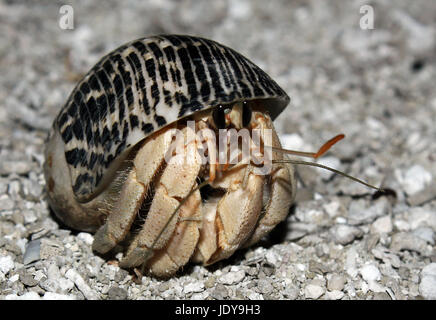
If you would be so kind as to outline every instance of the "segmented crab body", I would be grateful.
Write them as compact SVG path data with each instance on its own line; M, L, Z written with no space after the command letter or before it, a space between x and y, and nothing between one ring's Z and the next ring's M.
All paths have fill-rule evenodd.
M265 158L267 147L281 147L272 122L289 102L289 97L266 73L236 51L210 40L195 37L175 35L162 35L135 40L113 51L101 59L76 86L55 120L47 143L44 168L49 202L57 216L70 227L80 230L96 232L93 249L103 254L122 244L126 246L126 252L119 265L126 268L140 266L156 276L172 275L189 261L210 264L230 256L239 248L253 244L265 235L287 216L295 194L294 170L290 164L273 162L283 159L283 155L275 152ZM260 144L247 139L248 150L267 160L254 165L252 157L245 162L241 160L243 146L236 144L236 156L230 148L223 153L219 146L230 146L229 137L231 132L238 134L244 130L259 137ZM267 172L259 173L259 168L267 164L271 165ZM224 154L225 164L215 161ZM221 136L222 130L230 130ZM179 133L176 140L173 132ZM230 163L232 157L238 161Z

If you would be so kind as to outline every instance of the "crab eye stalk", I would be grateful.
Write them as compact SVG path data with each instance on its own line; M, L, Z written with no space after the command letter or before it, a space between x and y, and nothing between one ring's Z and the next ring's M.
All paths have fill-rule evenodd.
M251 109L246 102L243 103L242 120L242 125L243 127L247 127L250 123L252 118L252 111Z
M212 117L213 123L217 129L224 129L226 126L225 112L225 108L221 105L218 106L218 107L214 109L212 113Z

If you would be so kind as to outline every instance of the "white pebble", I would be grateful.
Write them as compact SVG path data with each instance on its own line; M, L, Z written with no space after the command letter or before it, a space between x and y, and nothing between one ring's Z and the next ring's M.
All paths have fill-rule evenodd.
M304 271L306 270L306 266L303 264L299 263L295 265L298 270L300 271Z
M385 216L388 212L390 205L389 201L385 198L381 198L373 202L375 203L367 208L364 200L358 200L351 202L349 207L348 220L350 224L355 225L370 223L379 217Z
M23 256L26 250L26 245L28 242L29 241L25 238L20 238L22 239L17 239L16 242L17 246L21 249L21 254L22 252ZM24 260L24 257L23 258Z
M43 297L42 299L45 300L76 300L76 298L74 296L70 295L65 295L52 292L46 292Z
M279 258L277 253L272 251L273 250L268 250L265 256L265 257L268 263L273 266L277 266L278 264Z
M399 169L395 172L397 179L400 183L405 191L408 195L412 195L424 189L432 180L432 174L424 169L421 165L414 165L407 170L408 171L402 172Z
M360 288L364 295L365 294L368 292L369 288L368 284L366 283L368 282L362 281L360 283Z
M193 300L204 300L209 296L208 292L204 291L205 292L198 293L194 293L191 297L190 299Z
M401 10L394 10L391 16L401 29L407 32L406 42L408 49L414 54L422 54L430 51L434 49L435 39L435 30L428 25L423 24L416 20L411 16Z
M77 236L78 239L91 246L94 240L94 237L89 233L84 232L80 232Z
M75 244L71 245L69 249L74 252L80 251L79 250L79 245L77 243L73 243Z
M324 210L326 211L330 218L336 217L338 215L341 204L337 201L333 201L323 205Z
M9 278L9 280L11 283L15 282L19 280L19 274L15 274L15 275Z
M325 295L325 298L328 300L339 300L343 298L344 294L342 291L336 290L332 290L334 291L327 291Z
M371 232L374 233L381 234L388 233L392 232L393 228L392 220L390 216L379 217L376 221L375 220L371 227Z
M235 272L230 272L224 275L219 278L219 282L223 284L229 285L236 284L242 281L245 277L245 272L244 270L240 270Z
M421 239L432 245L436 244L435 243L435 234L433 230L431 228L427 227L420 227L414 230L413 230L412 234Z
M1 210L5 211L12 210L14 207L14 202L9 196L4 194L0 196L0 206Z
M47 267L47 275L48 279L56 281L58 281L59 278L61 278L61 274L59 269L56 264L52 263Z
M432 263L423 268L421 272L421 281L419 285L419 290L422 296L426 299L431 300L435 300L436 298L436 263Z
M411 208L410 213L409 211L408 221L412 230L417 228L420 227L429 227L436 231L436 211L427 208L417 207L415 208Z
M37 292L31 291L32 292L27 292L20 296L19 296L16 294L10 294L5 297L5 300L39 300L41 299Z
M394 226L400 231L409 231L410 229L410 225L407 221L400 219L395 219L394 222Z
M382 292L386 292L386 287L374 281L373 281L369 283L369 287L367 288L373 292L379 293Z
M419 252L422 254L429 254L427 245L426 241L416 236L412 233L402 232L398 232L393 235L391 241L390 248L395 251L408 250Z
M345 245L350 243L354 241L354 239L362 236L363 235L363 231L359 228L343 224L333 226L330 231L335 243Z
M369 283L375 281L377 281L381 279L381 274L379 270L376 266L372 264L368 264L361 268L360 271L361 274L363 279Z
M73 269L69 269L66 273L65 276L72 281L83 294L87 300L97 300L98 298L97 294L91 289L82 277L77 271Z
M348 275L349 275L353 278L357 276L358 272L357 268L356 267L356 261L358 257L358 254L355 247L352 247L347 251L345 265L345 269Z
M30 224L36 221L37 219L37 217L34 211L32 210L23 210L22 212L24 219L24 223L26 224Z
M264 300L263 297L263 295L259 293L253 291L252 293L248 294L248 299L251 300Z
M305 287L304 292L305 298L312 299L316 299L320 297L325 292L324 288L318 285L310 284L309 284Z
M39 270L35 271L33 275L35 280L39 282L41 279L42 281L42 279L47 277L43 270Z
M315 192L314 195L314 200L319 201L317 200L322 200L324 197L319 193Z
M186 294L196 292L202 292L204 289L204 284L201 282L191 282L184 286L183 291Z
M252 9L251 4L247 1L234 1L230 3L229 4L229 16L236 20L239 19L244 19L251 16Z
M283 147L283 148L287 149L296 150L302 150L304 146L305 147L307 147L307 145L305 146L305 142L304 141L301 137L300 135L293 133L295 134L285 134L281 135L281 139L280 140Z
M62 277L58 281L59 288L61 291L62 292L68 292L74 287L74 283L70 280Z
M0 257L0 271L6 275L7 273L15 267L13 259L12 260L11 256L2 256L4 257Z
M332 291L340 291L344 289L344 287L346 280L344 276L333 274L328 280L328 289Z
M336 224L345 224L347 223L347 219L341 216L340 216L336 218L335 221Z

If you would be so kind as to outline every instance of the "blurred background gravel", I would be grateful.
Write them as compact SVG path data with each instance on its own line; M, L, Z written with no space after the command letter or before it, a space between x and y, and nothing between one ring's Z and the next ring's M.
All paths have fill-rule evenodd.
M1 0L0 8L0 299L436 299L436 253L435 248L436 216L436 90L436 3L432 1L356 1L264 1L260 0L216 1L104 1L99 2L17 1ZM349 180L312 168L297 168L301 179L296 205L287 221L276 228L267 240L211 267L189 265L176 277L165 281L147 277L138 278L117 266L118 255L107 261L91 252L93 235L69 230L54 219L46 204L42 170L44 141L53 120L80 75L85 73L101 56L129 40L158 33L185 33L214 39L242 53L270 74L291 95L292 103L275 122L285 147L312 150L318 148L324 141L342 131L348 137L325 156L322 162L378 185L395 190L396 196L374 197L372 191ZM74 30L62 30L59 26L60 6L70 3L74 10ZM375 10L374 30L362 30L359 26L361 6L367 4Z

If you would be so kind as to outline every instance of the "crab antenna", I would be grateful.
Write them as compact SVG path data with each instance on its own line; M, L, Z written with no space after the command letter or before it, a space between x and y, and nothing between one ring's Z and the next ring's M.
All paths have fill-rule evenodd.
M289 154L306 157L310 157L316 159L321 156L325 153L335 144L339 141L346 137L344 134L339 134L334 137L326 142L321 147L316 153L307 152L303 152L292 150L282 149L284 148L270 147L277 152ZM290 159L286 159L284 160L273 160L272 163L290 163L298 165L307 165L322 168L333 172L348 178L354 181L384 193L384 191L382 188L376 187L364 181L359 179L340 171L330 167L317 163L298 160Z
M339 141L346 137L345 136L344 134L339 134L334 137L322 145L320 149L316 153L312 152L304 152L292 150L285 149L276 147L272 147L272 150L283 153L295 155L297 156L310 157L315 159L321 156L325 153L335 144Z
M299 160L288 159L284 160L274 160L271 162L276 163L289 163L297 165L307 165L322 168L333 172L348 178L354 181L381 192L385 192L385 190L379 187L374 186L364 181L359 179L340 171L330 167L320 164L312 162L303 161Z

